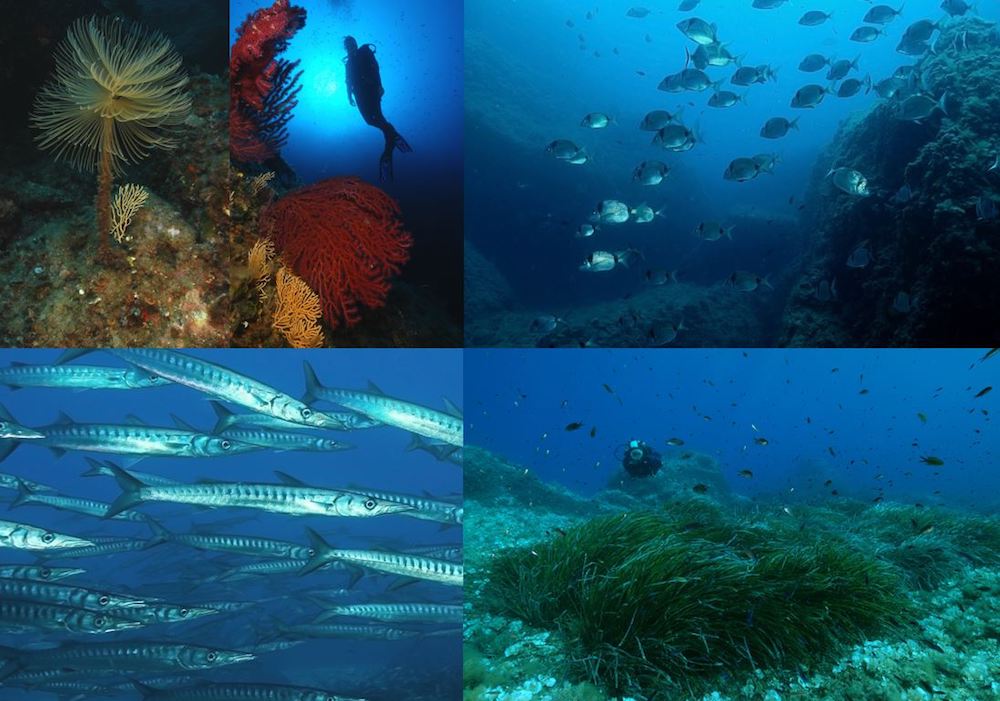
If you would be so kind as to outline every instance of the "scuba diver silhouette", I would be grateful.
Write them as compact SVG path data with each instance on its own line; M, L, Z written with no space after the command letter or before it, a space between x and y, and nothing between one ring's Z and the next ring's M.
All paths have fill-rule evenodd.
M356 105L365 122L381 130L385 140L385 147L380 158L380 180L393 180L393 163L392 159L394 148L404 152L411 152L412 148L385 117L382 111L381 99L384 94L378 63L375 57L375 48L371 43L359 47L355 38L347 35L344 40L346 72L346 82L349 101L352 106Z

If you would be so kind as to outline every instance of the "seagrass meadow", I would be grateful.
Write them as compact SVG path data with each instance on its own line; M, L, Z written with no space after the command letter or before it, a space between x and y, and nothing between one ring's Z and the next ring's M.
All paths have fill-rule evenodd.
M465 701L804 701L818 699L836 701L982 701L1000 698L1000 528L991 419L992 351L897 352L651 351L471 351L466 358L465 540L466 594L464 689Z

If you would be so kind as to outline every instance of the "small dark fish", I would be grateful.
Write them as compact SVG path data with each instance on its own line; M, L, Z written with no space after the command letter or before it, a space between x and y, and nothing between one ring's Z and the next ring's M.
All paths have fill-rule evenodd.
M869 394L869 391L866 387L865 389L861 389L859 392L859 395L864 395Z
M553 527L553 530L561 536L564 537L568 534L567 533L566 531L558 527Z
M569 432L578 430L578 429L582 428L584 424L581 422L572 422L566 425L565 430Z
M925 645L936 651L940 653L944 653L945 651L944 649L933 641L923 637L922 641Z
M995 355L1000 352L1000 348L993 348L986 353L980 358L980 362L983 362L989 359Z
M926 423L927 421L927 417L923 412L919 412L918 411L917 416L922 423Z
M835 496L839 496L839 492L836 490L832 490L831 493L831 495Z
M753 473L750 469L745 469L738 472L738 476L749 479L753 477Z
M668 446L677 447L684 445L684 441L679 438L674 437L667 440L666 443Z
M987 386L975 395L975 398L979 398L984 396L989 393L992 389L992 386Z
M614 394L615 393L613 389L609 385L605 383L606 384L602 384L603 388L610 394Z
M918 529L918 535L923 535L932 532L934 528L933 524L928 524Z
M693 486L693 491L700 494L704 494L708 492L708 486L701 483L699 483Z
M884 498L881 495L876 497L872 500L872 503L877 503L875 504L882 502Z
M824 486L828 487L832 485L832 480L827 480L824 484Z
M759 437L754 439L754 442L758 445L763 446L767 446L769 443L768 439L767 439L763 437Z
M944 462L941 458L934 456L921 456L920 461L928 465L935 466L943 466Z
M592 427L589 433L590 437L593 438L596 436L597 430L595 425L594 427Z
M833 449L831 445L828 449L829 454L833 457L837 457L837 455L834 449Z

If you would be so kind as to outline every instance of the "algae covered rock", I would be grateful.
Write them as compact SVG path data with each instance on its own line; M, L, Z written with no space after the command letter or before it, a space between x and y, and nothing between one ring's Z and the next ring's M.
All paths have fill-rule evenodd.
M1000 173L988 171L998 155L1000 126L1000 46L995 25L972 15L945 24L932 52L915 65L925 92L944 107L920 122L899 120L899 100L882 102L869 113L845 123L815 168L805 213L812 244L785 311L781 344L792 345L931 346L983 344L1000 332L984 321L993 318L1000 299L997 274L1000 269L1000 222L977 220L976 203L982 197L1000 199ZM833 168L852 168L867 177L872 196L855 198L835 189L828 174ZM848 258L862 244L871 252L871 262L864 267L848 267ZM837 290L832 294L828 286L835 281Z

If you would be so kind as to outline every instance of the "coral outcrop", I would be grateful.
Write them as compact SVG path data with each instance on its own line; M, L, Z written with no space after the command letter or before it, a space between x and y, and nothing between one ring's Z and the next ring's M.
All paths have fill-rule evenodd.
M322 302L324 318L331 327L355 325L361 318L361 307L375 309L383 306L391 286L391 280L408 260L412 238L403 230L396 202L379 189L356 178L331 178L293 191L270 204L261 214L261 230L273 239L283 259L317 294Z
M295 73L298 64L278 57L285 49L289 40L305 25L306 13L304 8L292 5L288 0L276 0L270 7L258 10L247 17L237 30L237 40L232 48L230 63L230 147L233 160L245 163L261 163L276 156L288 138L287 128L299 89L298 79L302 72Z

